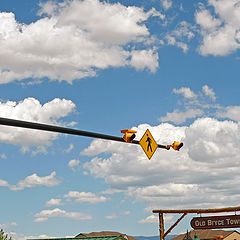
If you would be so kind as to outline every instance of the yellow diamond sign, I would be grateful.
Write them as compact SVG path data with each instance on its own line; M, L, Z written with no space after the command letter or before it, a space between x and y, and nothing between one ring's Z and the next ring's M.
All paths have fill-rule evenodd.
M149 130L147 129L146 131L139 142L139 143L147 156L149 159L150 160L156 150L158 146L158 144L157 144Z

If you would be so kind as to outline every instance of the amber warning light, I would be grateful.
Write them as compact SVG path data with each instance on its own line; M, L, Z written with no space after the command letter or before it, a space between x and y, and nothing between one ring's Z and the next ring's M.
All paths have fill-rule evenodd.
M135 133L137 133L137 131L129 129L125 129L120 131L122 132L120 133L124 133L124 134L123 138L125 142L131 143L136 136Z
M183 143L182 142L178 142L174 141L175 142L171 145L167 145L166 148L167 149L169 150L171 146L175 151L176 149L178 152L183 145Z

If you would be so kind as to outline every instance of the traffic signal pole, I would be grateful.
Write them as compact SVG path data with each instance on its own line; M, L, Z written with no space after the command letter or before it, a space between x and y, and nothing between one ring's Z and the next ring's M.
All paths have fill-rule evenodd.
M31 129L48 131L53 132L68 134L82 136L88 137L97 138L108 140L111 140L121 142L125 142L123 138L109 135L102 134L91 132L74 129L56 126L31 122L19 120L4 118L0 118L0 125L11 126ZM169 150L168 146L158 144L158 148L163 148ZM139 144L139 141L135 140L134 140L130 143Z

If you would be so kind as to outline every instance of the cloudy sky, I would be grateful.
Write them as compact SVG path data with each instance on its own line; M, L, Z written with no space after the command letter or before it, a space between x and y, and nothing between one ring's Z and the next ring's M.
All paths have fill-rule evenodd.
M133 129L137 131L135 139L139 140L148 128L158 144L170 144L174 141L184 141L184 146L180 151L157 149L150 162L139 145L16 128L0 126L0 206L1 213L0 226L15 239L74 236L80 233L107 230L117 231L131 235L158 235L158 217L152 213L153 209L209 208L238 206L240 194L239 182L240 160L240 106L238 97L240 86L239 76L240 54L240 0L175 1L169 0L107 0L70 0L48 1L9 0L0 2L0 117L4 117L73 128L121 137L121 129ZM190 215L172 233L180 233L190 229ZM179 216L165 215L166 228Z

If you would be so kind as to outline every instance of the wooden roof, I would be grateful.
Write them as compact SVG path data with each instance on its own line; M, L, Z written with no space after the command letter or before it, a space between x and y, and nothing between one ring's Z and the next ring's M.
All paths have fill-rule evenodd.
M94 236L75 238L55 238L39 239L27 239L30 240L74 240L78 239L85 240L125 240L125 238L121 235L112 235L110 236Z
M137 239L122 233L111 231L100 231L102 232L97 232L85 233L81 233L76 236L76 238L87 237L98 237L107 236L120 235L126 239L127 240L137 240Z
M202 240L215 239L216 236L223 236L224 238L231 234L231 233L235 232L239 233L236 231L232 231L234 230L229 231L219 230L214 230L209 229L205 230L194 230L190 232L189 231L190 238L194 239L194 235L197 234L197 237ZM183 240L185 238L186 234L186 233L182 234L181 234L176 237L171 239L172 240Z

